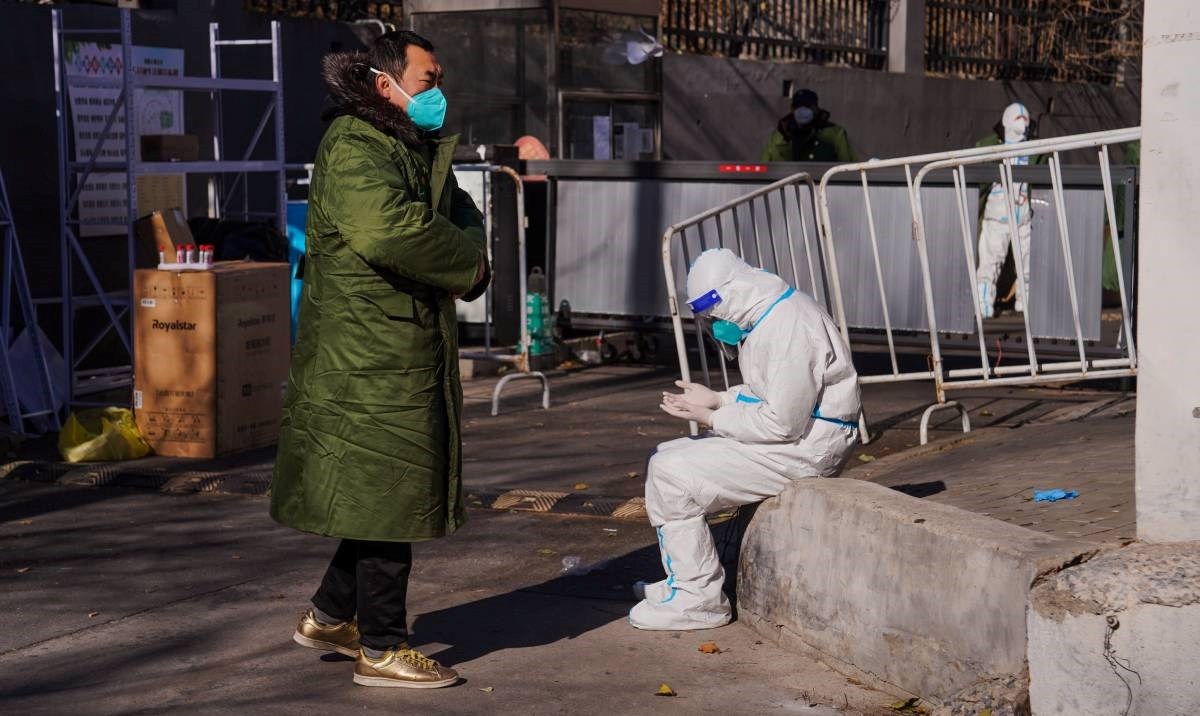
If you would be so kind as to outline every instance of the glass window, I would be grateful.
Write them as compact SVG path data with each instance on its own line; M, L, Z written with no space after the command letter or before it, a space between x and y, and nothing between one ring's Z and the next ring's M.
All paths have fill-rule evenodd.
M643 32L654 38L657 30L655 18L571 9L561 9L559 19L559 66L560 84L565 89L593 89L656 92L658 88L659 59L652 58L636 66L625 60L625 43L634 39L644 38Z
M448 102L446 132L462 132L462 142L469 144L510 144L524 134L532 134L548 144L547 119L548 95L546 60L549 35L545 11L537 10L420 13L413 16L414 30L432 41L445 74L444 92Z
M605 160L652 160L656 158L656 130L658 122L657 104L650 101L610 100L570 100L564 103L564 116L565 158Z

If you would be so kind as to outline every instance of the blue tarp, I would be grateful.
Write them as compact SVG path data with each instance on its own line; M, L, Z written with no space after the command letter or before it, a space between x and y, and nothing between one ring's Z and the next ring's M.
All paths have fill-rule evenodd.
M306 251L306 243L305 230L308 207L308 201L287 201L287 232L289 248L289 260L291 267L291 334L293 343L296 337L298 310L299 302L302 289L302 281L296 278L297 269L300 259Z

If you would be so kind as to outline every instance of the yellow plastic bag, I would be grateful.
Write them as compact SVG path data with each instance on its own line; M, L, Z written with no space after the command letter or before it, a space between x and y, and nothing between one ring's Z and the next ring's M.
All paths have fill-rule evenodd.
M137 428L131 410L120 408L111 407L85 410L69 415L59 435L58 446L64 460L71 463L95 461L120 461L140 458L151 452L151 447L141 435Z

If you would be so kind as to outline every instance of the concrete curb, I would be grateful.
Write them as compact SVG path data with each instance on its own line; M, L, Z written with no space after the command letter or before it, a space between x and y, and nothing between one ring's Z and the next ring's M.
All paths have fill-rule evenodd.
M853 479L802 480L760 506L749 525L742 545L738 589L739 614L767 637L803 644L824 656L828 663L848 665L883 683L939 704L981 680L1025 672L1027 647L1026 613L1032 586L1046 576L1096 555L1096 546L1050 536L956 508L914 498L869 482Z

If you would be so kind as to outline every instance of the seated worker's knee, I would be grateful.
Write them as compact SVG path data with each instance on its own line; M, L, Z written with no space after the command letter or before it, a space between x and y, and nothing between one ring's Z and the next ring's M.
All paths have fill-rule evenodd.
M647 513L652 524L657 526L666 522L693 517L704 513L696 501L691 487L692 481L690 473L694 470L694 466L690 468L683 451L674 450L662 452L658 452L651 456L647 472L645 493Z

